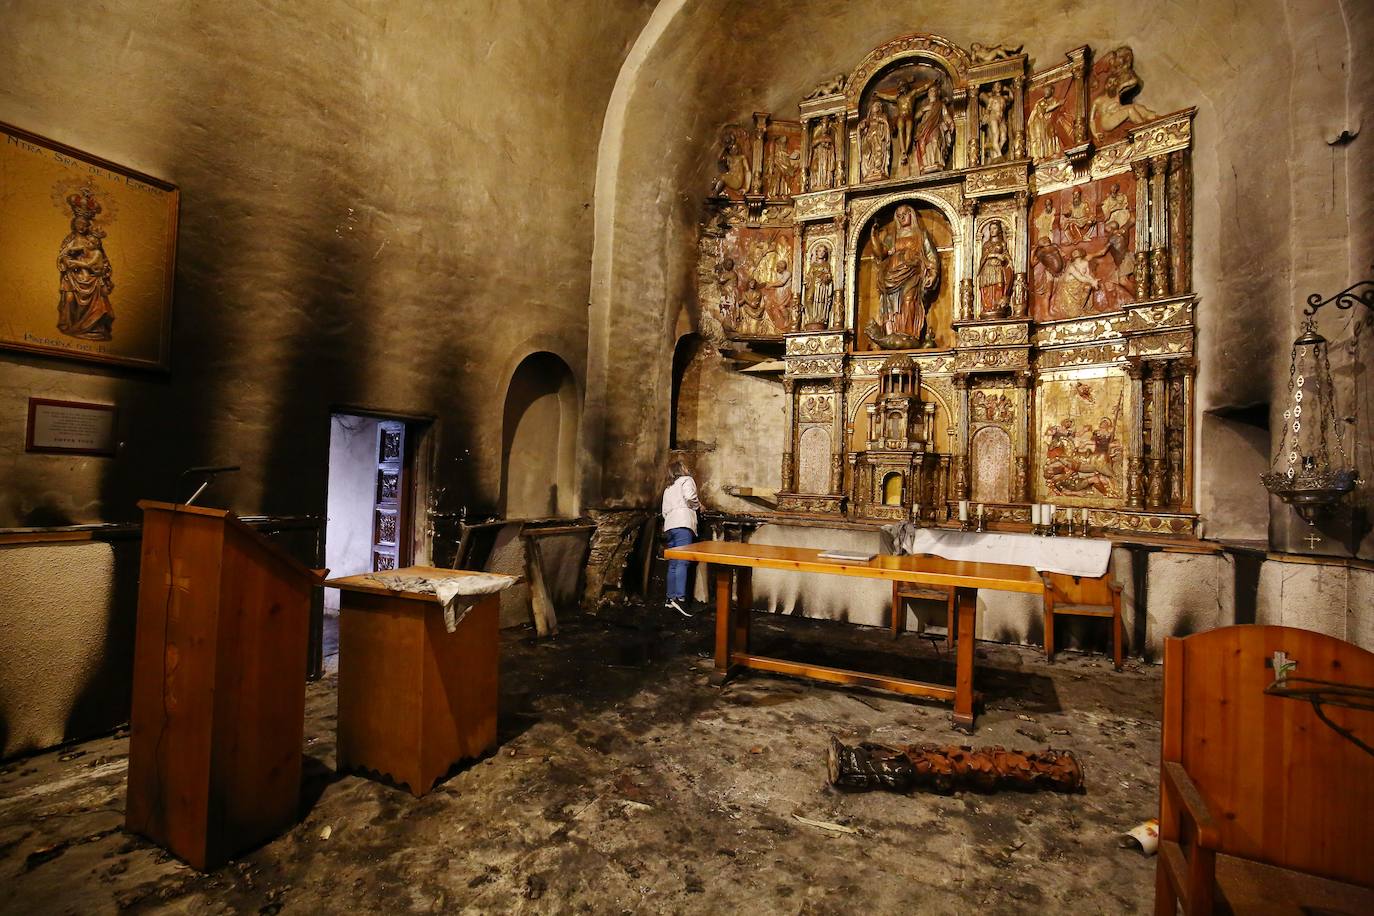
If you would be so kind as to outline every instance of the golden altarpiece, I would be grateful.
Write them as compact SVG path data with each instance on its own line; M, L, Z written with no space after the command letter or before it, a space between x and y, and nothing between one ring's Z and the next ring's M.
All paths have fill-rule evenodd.
M935 35L915 34L888 42L867 55L852 72L827 79L801 102L797 121L756 112L751 123L725 126L700 238L699 286L703 332L734 346L781 349L788 414L778 506L780 512L859 519L944 521L962 498L983 504L990 522L1028 522L1031 502L1056 503L1103 531L1192 534L1195 299L1191 287L1191 130L1194 108L1160 116L1135 99L1140 87L1130 48L1070 50L1056 65L1037 71L1018 47L976 45L967 51Z

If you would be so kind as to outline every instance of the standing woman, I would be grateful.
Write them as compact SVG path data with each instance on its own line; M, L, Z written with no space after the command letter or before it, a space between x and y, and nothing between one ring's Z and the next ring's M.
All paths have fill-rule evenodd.
M682 459L674 459L669 466L670 482L663 492L662 509L666 539L668 548L686 546L696 539L697 511L700 507L696 484ZM686 585L689 562L684 560L670 560L668 564L666 606L687 617L691 616L686 603Z

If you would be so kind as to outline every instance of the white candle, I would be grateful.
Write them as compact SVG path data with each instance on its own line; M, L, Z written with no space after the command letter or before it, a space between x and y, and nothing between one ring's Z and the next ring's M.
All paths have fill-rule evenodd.
M1055 524L1055 520L1056 506L1053 504L1048 504L1047 509L1047 514L1045 524L1052 526Z
M983 518L985 513L985 507L983 503L979 503L977 509L977 513L979 518Z
M969 517L968 513L969 511L969 504L968 500L959 500L959 521L967 521Z
M921 503L913 503L913 512L914 518L919 520L921 516Z
M1032 504L1030 511L1031 524L1034 526L1039 526L1041 517L1040 510L1040 504Z

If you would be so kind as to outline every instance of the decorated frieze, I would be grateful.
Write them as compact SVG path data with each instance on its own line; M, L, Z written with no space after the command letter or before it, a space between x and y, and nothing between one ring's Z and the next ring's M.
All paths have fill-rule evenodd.
M1036 357L1036 368L1041 369L1108 364L1123 361L1127 355L1127 346L1124 340L1115 342L1091 344L1040 350Z
M1035 344L1042 347L1081 343L1090 343L1120 337L1122 332L1123 315L1108 315L1100 317L1060 321L1049 324L1038 325L1034 337Z
M841 355L831 357L807 357L795 358L789 357L786 361L785 376L790 377L823 377L838 376L842 374L844 360Z
M1122 332L1128 335L1154 332L1169 329L1192 327L1195 300L1190 296L1170 300L1141 303L1127 307L1124 321L1120 324Z
M799 220L807 220L830 219L841 215L844 211L845 195L840 191L819 191L800 195L795 198L794 211L795 217Z
M1015 321L991 324L969 325L960 326L957 330L959 347L981 347L1029 344L1030 336L1030 322Z
M1025 162L1009 165L997 165L970 171L965 175L965 194L970 197L979 197L1010 193L1028 188L1028 172Z
M1024 347L999 348L960 350L955 354L955 371L1010 371L1029 368L1029 349Z
M786 353L788 357L824 354L842 354L845 349L845 332L817 333L802 333L787 334L786 341Z
M1188 329L1149 334L1142 336L1133 336L1128 339L1128 355L1134 357L1165 356L1175 356L1188 355L1193 352L1193 331Z

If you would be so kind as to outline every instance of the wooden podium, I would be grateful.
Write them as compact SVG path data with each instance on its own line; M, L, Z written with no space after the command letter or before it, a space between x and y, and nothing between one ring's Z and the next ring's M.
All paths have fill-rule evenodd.
M236 854L276 836L296 820L299 806L307 643L312 590L322 578L224 510L141 501L144 517L132 703L126 825L201 870L213 869Z

